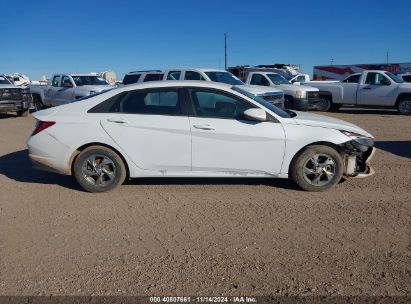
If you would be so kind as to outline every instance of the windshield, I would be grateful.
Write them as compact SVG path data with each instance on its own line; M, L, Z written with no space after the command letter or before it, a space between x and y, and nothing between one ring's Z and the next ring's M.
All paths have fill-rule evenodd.
M211 80L211 81L229 84L234 85L244 85L244 83L238 79L234 77L231 73L227 72L224 72L217 71L213 72L205 72L205 73Z
M8 79L3 76L0 76L0 84L11 84L8 80Z
M261 105L283 118L290 118L291 116L290 114L270 103L261 98L250 93L238 87L234 86L231 89L246 96L247 97L252 99L257 102Z
M289 84L289 82L282 76L278 74L266 74L271 81L276 85L285 84Z
M91 85L108 85L107 81L104 79L100 77L96 76L72 76L73 79L76 85L76 86Z
M386 72L386 73L391 79L397 83L403 83L404 81L402 79L395 75L389 72Z

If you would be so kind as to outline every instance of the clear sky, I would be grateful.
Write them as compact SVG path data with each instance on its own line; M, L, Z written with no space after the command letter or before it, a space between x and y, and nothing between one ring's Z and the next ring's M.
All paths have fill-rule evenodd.
M142 69L162 69L174 67L207 67L224 68L223 32L228 32L228 65L291 63L301 64L302 70L312 75L312 65L327 65L333 57L334 64L371 63L385 62L388 50L390 62L411 62L411 1L346 0L342 1L288 1L260 0L256 1L230 0L156 0L150 1L114 0L85 0L49 1L37 0L33 1L0 1L0 73L24 72L34 79L38 79L42 75L50 76L57 72L98 72L110 69L115 71L120 79L128 71Z

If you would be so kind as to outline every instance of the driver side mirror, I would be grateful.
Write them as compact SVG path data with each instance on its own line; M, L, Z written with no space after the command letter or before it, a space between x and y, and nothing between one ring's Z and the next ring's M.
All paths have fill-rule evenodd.
M262 109L258 108L251 108L243 112L245 118L254 121L262 122L267 121L267 116L266 112Z

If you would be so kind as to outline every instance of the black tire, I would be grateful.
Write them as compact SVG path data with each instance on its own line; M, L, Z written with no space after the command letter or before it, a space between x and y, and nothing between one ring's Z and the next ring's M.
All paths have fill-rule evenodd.
M288 96L284 96L284 109L294 109L294 102L292 97Z
M341 107L343 105L339 104L336 104L332 102L332 96L330 95L320 95L320 97L322 100L327 102L327 103L326 107L325 104L321 109L317 109L320 111L327 112L334 112L338 111Z
M343 160L340 154L334 149L330 147L321 145L310 146L294 159L290 167L290 177L296 182L298 186L307 191L317 192L326 190L337 184L341 180L343 173ZM318 154L317 162L319 166L314 166L314 159ZM334 162L328 162L329 158Z
M21 110L17 111L17 116L20 117L27 117L29 112L29 110L27 109L23 109L25 110Z
M117 153L110 149L102 146L92 146L87 148L80 153L75 160L73 168L75 178L82 188L89 192L106 192L112 190L123 183L126 177L126 170L125 165L121 157ZM94 160L93 164L90 160ZM103 161L107 164L102 164Z
M36 94L34 94L33 96L32 94L33 100L34 111L39 111L45 108L45 107L40 97Z
M406 98L398 101L397 105L397 109L400 114L405 115L411 115L411 98Z

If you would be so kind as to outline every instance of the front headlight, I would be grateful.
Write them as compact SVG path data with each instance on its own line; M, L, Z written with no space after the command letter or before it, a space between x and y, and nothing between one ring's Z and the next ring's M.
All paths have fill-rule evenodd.
M303 98L303 92L301 90L297 90L295 93L295 98Z
M374 143L373 139L367 136L361 135L357 133L349 131L341 130L339 131L353 140L351 141L356 148L363 152L367 150L368 150L368 148L373 146L375 144Z

